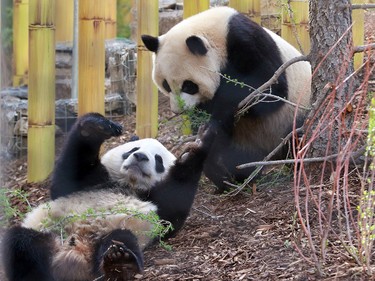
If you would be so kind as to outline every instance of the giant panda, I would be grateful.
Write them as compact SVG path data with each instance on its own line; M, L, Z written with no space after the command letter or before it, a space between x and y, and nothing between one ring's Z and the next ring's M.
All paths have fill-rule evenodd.
M204 172L216 185L221 192L227 188L225 181L244 181L254 168L240 169L235 168L240 164L261 160L277 147L286 135L292 130L295 120L297 128L302 124L310 103L311 68L309 62L299 62L292 65L283 73L267 92L298 105L298 109L293 105L271 97L258 98L250 109L238 118L236 114L239 103L254 90L270 79L278 68L285 62L300 55L296 49L276 34L260 26L232 8L226 7L215 7L188 18L171 28L166 34L156 37L142 34L142 40L146 48L154 53L153 79L160 91L170 97L171 110L176 113L188 108L197 108L211 114L211 119L217 122L221 129L214 143L204 166ZM285 157L285 151L279 151L274 158ZM242 83L252 88L244 87Z
M157 151L152 146L149 150L143 145L151 142L148 140L130 143L124 151L124 146L109 153L103 165L99 160L100 145L109 137L119 135L121 131L120 126L96 113L89 113L79 118L72 129L54 169L54 179L65 179L64 183L72 186L55 185L53 191L56 198L37 207L27 214L21 225L10 228L4 235L2 253L5 271L9 281L43 281L126 280L143 269L143 249L155 239L150 233L156 227L154 220L143 218L148 215L157 214L162 224L166 225L170 224L173 228L166 233L165 238L172 236L181 228L189 213L195 195L205 159L216 130L207 129L200 142L191 145L188 150L176 159L164 148ZM127 169L134 175L129 177L129 183L124 176L112 181L110 173L104 173L107 163L122 170ZM99 171L108 179L105 183L99 175L96 182L86 177L95 177L95 171ZM162 160L150 161L150 157L155 155L166 160L166 165ZM137 189L147 192L142 199L137 193ZM121 153L118 164L111 163L110 159L115 159ZM155 177L155 173L149 171L153 169L163 176ZM126 160L134 157L134 161L129 164ZM132 185L139 179L140 185ZM142 183L148 186L142 188Z

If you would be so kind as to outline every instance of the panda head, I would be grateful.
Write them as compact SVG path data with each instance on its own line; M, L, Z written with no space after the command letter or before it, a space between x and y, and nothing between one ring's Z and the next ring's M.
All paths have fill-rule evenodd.
M164 176L168 174L169 169L174 163L176 157L163 146L159 141L149 138L129 142L114 148L105 153L101 159L102 164L106 167L110 175L111 179L128 185L131 188L137 192L143 192L149 190L157 182L163 179Z
M170 97L170 104L172 111L177 113L186 108L190 108L213 98L213 96L220 83L220 70L226 63L227 58L226 47L226 38L228 27L228 22L233 15L238 13L233 9L226 7L217 7L193 16L183 21L176 25L165 34L159 37L155 37L148 35L142 35L142 40L147 49L154 52L154 58L153 79L160 91Z

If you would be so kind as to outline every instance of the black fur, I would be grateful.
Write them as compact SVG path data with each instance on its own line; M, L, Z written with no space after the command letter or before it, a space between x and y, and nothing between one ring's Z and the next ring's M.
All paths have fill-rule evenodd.
M102 260L108 255L108 251L111 246L117 245L122 243L125 250L129 253L131 253L130 258L130 262L135 265L138 272L142 272L144 267L143 258L143 254L139 247L137 239L135 235L131 231L124 229L117 229L106 235L100 238L100 241L96 244L94 256L94 271L95 275L99 276L103 273L101 271L103 266L104 271L110 271L110 269L106 262Z
M53 250L54 238L52 234L39 232L34 230L16 226L7 231L2 241L3 247L3 251L2 253L5 272L10 281L55 281L50 270L48 270L51 264L51 258Z
M228 188L224 181L235 182L243 182L255 168L240 169L235 168L240 164L262 160L269 152L259 148L247 150L238 146L233 135L236 125L234 116L238 109L238 104L253 91L239 84L242 83L250 86L254 89L258 88L270 79L274 73L282 64L281 56L277 45L268 33L260 26L240 13L232 16L228 24L227 50L228 54L227 64L220 72L227 78L236 79L238 85L221 77L221 81L213 99L197 107L211 114L211 119L217 122L219 126L218 136L213 144L204 168L205 175L212 180L221 192ZM283 105L282 101L269 97L251 107L241 118L254 120L265 118L270 114L278 111ZM285 73L279 76L278 82L272 85L270 93L283 98L288 98L288 86Z
M147 49L151 51L156 53L159 47L159 41L157 37L155 37L148 35L142 35L141 38Z
M119 183L102 183L104 178L93 175L92 163L98 166L97 162L100 146L106 138L121 133L119 127L98 114L89 114L80 118L71 131L56 169L54 179L61 179L64 174L68 179L65 183L74 187L58 185L58 196L65 196L73 192L97 189L98 188L105 189L109 191L113 188L120 188L125 195L128 187ZM167 177L152 188L150 193L143 199L153 202L158 208L157 212L161 219L171 221L173 229L166 237L174 235L182 226L189 214L203 168L203 164L217 131L213 127L207 129L200 145L193 145L186 153L176 160L175 165L171 167ZM51 261L54 250L54 234L48 233L43 233L17 226L8 230L3 242L3 254L6 273L9 281L55 281L52 275ZM111 276L117 272L116 263L119 262L119 268L123 268L121 263L136 265L135 271L141 271L143 267L143 255L136 238L136 234L124 229L116 229L100 238L96 244L93 254L94 259L92 269L94 276ZM96 181L81 181L92 176ZM113 270L111 257L114 257L115 270ZM78 168L81 173L78 178L76 171ZM63 163L64 158L70 165ZM85 138L87 131L89 136ZM123 271L118 274L125 274Z
M196 55L200 55L201 56L205 55L208 51L202 39L197 36L191 36L186 39L186 44L191 52Z
M66 196L74 192L83 190L84 188L107 182L109 179L109 175L106 169L101 163L99 157L100 147L103 141L113 136L118 136L122 134L122 127L97 113L89 113L79 118L71 130L64 145L60 156L55 165L50 192L51 199L56 199L62 196Z

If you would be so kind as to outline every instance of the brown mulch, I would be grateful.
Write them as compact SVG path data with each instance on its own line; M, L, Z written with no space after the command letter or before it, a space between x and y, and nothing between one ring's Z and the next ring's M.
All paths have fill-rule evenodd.
M306 262L296 250L292 242L298 243L306 256L310 255L307 246L303 244L303 236L295 217L294 199L292 184L288 178L281 178L261 184L254 195L250 190L234 196L217 195L211 182L203 176L190 216L185 225L174 238L168 240L171 251L158 244L153 245L145 251L145 272L141 275L136 275L136 279L143 280L281 280L319 280L313 265ZM26 182L27 161L23 158L8 162L5 168L5 177L6 187L24 190L28 195L28 202L34 206L48 199L49 180L36 184ZM168 120L160 123L158 139L178 155L189 136L181 136L179 118L171 118L168 99L160 95L160 120ZM355 266L353 261L349 259L343 260L341 253L336 253L327 261L326 280L351 280L361 270L349 271L351 267ZM125 142L135 133L135 114L119 119L126 130L120 138L107 140L104 150ZM26 210L25 201L16 197L12 201L13 205L22 211Z
M324 267L325 276L318 277L314 265L300 255L293 244L296 243L306 257L310 258L310 252L296 216L292 183L289 179L278 180L264 184L254 193L247 191L234 196L215 195L213 184L203 176L190 216L185 225L175 237L168 240L167 244L172 247L169 251L156 243L145 251L145 272L141 275L135 275L138 280L161 280L165 281L180 280L315 280L374 280L373 278L362 273L362 271L348 255L335 248L328 254ZM4 170L3 179L7 188L25 190L28 194L28 201L34 206L47 199L48 181L37 184L26 183L27 162L25 158L9 161L3 166ZM181 136L178 119L172 117L167 99L160 97L159 112L160 125L158 139L177 154L187 137ZM120 120L125 129L124 135L117 139L111 139L106 144L106 149L127 141L135 132L135 113ZM367 17L365 23L367 32L366 37L374 43L375 12L372 17ZM13 205L21 210L25 210L25 203L21 200L13 200ZM0 267L0 280L6 280L2 276Z

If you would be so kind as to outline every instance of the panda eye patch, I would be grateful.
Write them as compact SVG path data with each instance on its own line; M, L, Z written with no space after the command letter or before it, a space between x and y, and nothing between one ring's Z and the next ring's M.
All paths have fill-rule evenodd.
M162 85L167 92L170 93L171 91L171 89L167 81L166 82L165 78L162 84Z
M155 169L157 173L163 173L165 170L165 168L163 164L163 160L161 156L157 154L155 156Z
M123 160L127 159L131 154L138 150L139 150L140 147L136 147L130 150L131 151L125 152L122 156Z
M192 95L197 94L199 90L199 86L195 83L189 80L185 80L183 83L181 90L183 92Z

